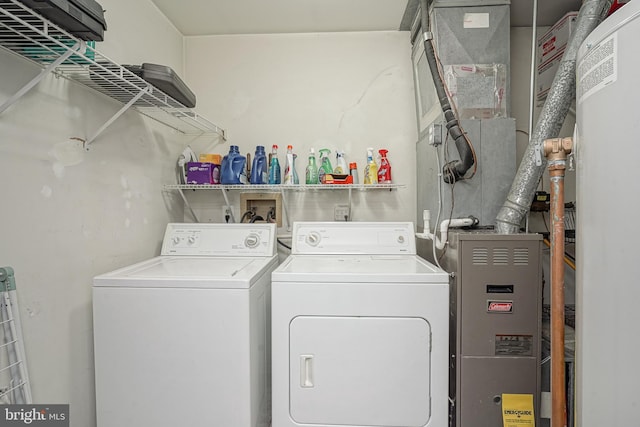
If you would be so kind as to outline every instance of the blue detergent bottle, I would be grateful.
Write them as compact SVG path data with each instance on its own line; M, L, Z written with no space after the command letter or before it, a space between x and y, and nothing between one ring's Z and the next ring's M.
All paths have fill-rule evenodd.
M246 184L246 157L241 155L239 152L239 147L235 145L231 145L228 154L224 156L221 167L220 176L221 184Z
M268 168L267 159L264 146L257 145L255 153L254 158L252 162L252 166L250 178L250 184L268 184L268 174L267 172Z

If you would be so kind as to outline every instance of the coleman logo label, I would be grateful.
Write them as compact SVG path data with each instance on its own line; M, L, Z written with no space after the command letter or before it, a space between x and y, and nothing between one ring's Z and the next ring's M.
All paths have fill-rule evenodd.
M487 311L491 313L513 313L513 301L493 301L489 300L487 303Z

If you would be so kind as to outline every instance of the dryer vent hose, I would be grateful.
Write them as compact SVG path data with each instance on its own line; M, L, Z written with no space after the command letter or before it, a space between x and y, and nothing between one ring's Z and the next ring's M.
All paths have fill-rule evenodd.
M428 0L421 0L420 4L421 14L421 25L424 43L425 56L427 60L436 91L445 119L447 131L454 141L461 160L456 160L448 163L443 166L443 175L445 182L450 183L465 179L470 179L474 175L477 168L477 161L474 150L466 135L460 127L457 117L453 110L439 69L433 42L433 38L429 30L429 26ZM473 173L469 176L465 177L467 173L474 166Z

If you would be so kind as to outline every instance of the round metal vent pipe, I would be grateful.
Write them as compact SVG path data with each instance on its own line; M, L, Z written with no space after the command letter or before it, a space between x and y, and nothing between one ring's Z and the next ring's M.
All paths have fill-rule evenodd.
M499 234L514 234L519 232L522 220L529 210L535 191L546 167L546 161L542 153L542 144L544 140L557 137L575 96L576 76L576 60L579 47L591 31L604 19L614 0L585 0L579 12L576 23L576 28L570 39L535 128L530 140L507 198L499 212L496 219L496 229Z

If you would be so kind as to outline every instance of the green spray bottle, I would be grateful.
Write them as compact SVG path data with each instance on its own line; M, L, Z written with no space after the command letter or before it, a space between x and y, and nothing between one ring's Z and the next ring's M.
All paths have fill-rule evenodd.
M318 173L319 177L318 178L320 183L322 183L323 176L326 174L333 174L333 168L330 161L329 156L332 150L326 149L319 149L320 157L320 165Z
M315 151L312 147L309 152L308 163L306 168L306 172L305 183L308 185L319 184L318 177L318 170L316 162Z

